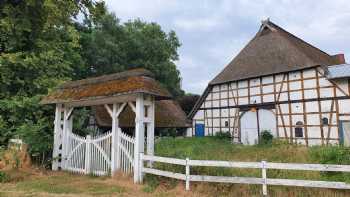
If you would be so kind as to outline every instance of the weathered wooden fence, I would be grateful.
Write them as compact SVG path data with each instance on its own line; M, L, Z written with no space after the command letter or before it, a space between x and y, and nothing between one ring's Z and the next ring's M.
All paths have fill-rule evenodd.
M350 189L350 185L343 182L320 181L308 180L282 179L270 178L267 177L267 169L291 170L314 171L350 172L350 165L335 165L313 164L285 163L272 163L264 161L258 162L241 162L227 161L199 160L181 159L162 157L157 156L143 155L141 152L141 171L145 173L168 177L186 181L185 182L186 190L189 190L191 181L196 182L206 182L229 183L254 184L262 185L262 194L267 196L267 185L297 186L308 187L342 189ZM195 175L190 175L190 167L194 166L213 167L242 168L261 169L262 177L239 177L217 176ZM185 166L185 174L172 172L150 168L148 168L143 165L144 161L157 162L179 165Z

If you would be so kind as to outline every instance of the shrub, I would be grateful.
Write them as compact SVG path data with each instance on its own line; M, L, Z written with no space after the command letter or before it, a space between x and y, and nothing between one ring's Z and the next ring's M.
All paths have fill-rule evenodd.
M144 178L144 180L146 184L146 185L143 189L144 192L150 193L154 191L158 186L160 182L159 181L159 177L154 175L146 174Z
M336 146L332 146L324 147L316 146L310 148L310 156L313 161L318 163L325 164L330 164L349 165L350 163L350 148L348 147ZM327 180L339 181L343 181L350 182L350 178L349 173L335 172L324 172L320 175Z
M220 139L230 139L231 137L231 136L230 132L220 132L222 131L218 132L215 134L215 138L216 137Z
M310 148L310 153L312 160L319 162L323 164L338 164L349 165L350 163L350 147L334 146L322 147L316 146Z
M172 137L176 137L177 135L177 130L174 128L162 128L164 129L159 129L159 131L158 131L160 136L162 137L165 136Z
M270 131L266 130L265 130L261 132L259 144L265 145L270 144L272 144L273 136Z
M10 181L10 177L6 172L0 171L0 183L5 183Z

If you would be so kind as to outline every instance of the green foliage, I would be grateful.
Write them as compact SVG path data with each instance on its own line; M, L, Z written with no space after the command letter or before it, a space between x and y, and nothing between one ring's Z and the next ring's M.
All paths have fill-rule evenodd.
M260 133L260 137L259 144L263 145L267 145L272 144L273 138L273 136L269 130L265 130Z
M10 177L6 172L2 171L0 171L0 183L5 183L10 181Z
M157 132L159 133L159 136L164 137L176 137L177 135L177 129L173 128L161 128L156 131Z
M334 146L322 147L320 146L310 147L310 155L313 160L323 164L331 164L346 165L350 165L350 147ZM332 172L326 172L322 173L323 178L334 180L350 182L350 173Z
M156 176L150 174L146 174L144 177L144 182L145 180L146 185L143 189L143 191L149 193L154 192L154 191L158 186L160 182L159 183L159 178L160 177Z
M89 69L85 69L86 72L81 72L79 77L93 76L123 71L131 68L142 67L152 71L155 75L156 79L160 81L175 97L183 94L180 85L181 80L179 72L174 63L178 58L177 50L180 44L175 32L171 31L167 33L163 31L159 25L155 23L147 23L140 20L128 21L127 23L121 24L114 14L105 14L95 21L95 26L89 28L80 25L82 51L82 55L87 62Z
M51 152L52 144L53 119L54 111L52 107L39 105L41 95L45 95L52 89L62 82L74 77L74 72L76 67L80 67L85 63L80 53L80 36L75 27L73 19L82 12L88 17L96 11L95 7L103 7L103 3L97 3L92 0L62 1L44 0L13 1L6 0L0 3L0 146L7 145L8 140L15 136L21 137L29 146L30 153L33 155L39 155L44 158Z
M349 164L350 153L349 148L333 147L313 147L309 148L301 145L289 144L284 141L278 140L273 140L271 146L246 146L237 144L233 144L229 141L213 137L205 137L201 138L163 138L155 144L155 155L184 159L188 158L196 160L211 160L234 161L248 161L259 162L263 160L270 162L295 163L322 163L345 164ZM315 171L274 170L268 170L268 178L282 178L306 180L349 181L349 173L323 173ZM223 168L217 167L191 167L191 174L221 176L261 177L261 170L251 169ZM184 166L155 163L154 168L174 172L185 173ZM159 182L165 181L160 178Z
M180 44L176 35L172 30L166 34L157 23L148 23L137 20L121 24L113 14L109 14L103 1L91 0L60 1L50 0L20 0L16 1L6 0L0 2L0 146L6 146L10 138L21 137L29 146L30 155L38 158L41 164L50 157L53 142L53 132L54 110L53 106L44 106L39 104L41 97L51 91L56 87L66 81L121 71L136 67L144 67L154 72L157 79L176 96L183 94L180 85L180 75L174 63L178 58L177 50ZM94 132L84 128L87 124L87 118L90 112L86 109L75 110L74 131L82 135ZM77 19L78 15L83 17L83 23L79 23Z
M231 133L229 132L220 132L222 131L215 133L215 137L220 138L218 139L229 140L231 139Z
M340 164L346 165L350 165L350 149L349 147L335 146L323 146L325 147L319 146L314 146L310 148L310 154L312 159L316 161L318 161L323 164L337 164L342 165Z

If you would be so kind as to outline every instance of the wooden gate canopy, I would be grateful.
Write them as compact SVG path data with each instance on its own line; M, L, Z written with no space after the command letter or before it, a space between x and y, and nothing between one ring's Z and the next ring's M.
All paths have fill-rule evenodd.
M155 102L155 128L186 128L192 126L187 122L187 118L185 113L177 102L173 100L160 100ZM93 109L96 119L97 125L104 127L111 127L112 123L112 120L103 106L94 106ZM122 128L131 128L135 126L135 114L129 106L127 106L120 115L119 122L119 126Z
M154 79L154 75L149 71L141 68L131 70L113 74L73 81L67 82L57 88L42 99L41 104L52 104L57 103L64 104L67 106L90 106L99 105L116 102L135 101L138 94L142 93L152 95L157 100L167 99L171 98L170 93L165 89Z

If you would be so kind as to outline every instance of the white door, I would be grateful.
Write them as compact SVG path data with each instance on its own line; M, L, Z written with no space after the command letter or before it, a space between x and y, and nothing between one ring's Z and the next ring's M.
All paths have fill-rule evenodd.
M342 142L344 145L345 146L350 146L350 122L346 121L341 121L341 126L342 130L341 133L342 131L340 138Z
M259 125L260 133L266 130L270 131L273 136L276 137L276 119L275 115L272 111L264 109L260 109L258 110L259 116Z
M241 142L246 145L253 145L258 143L258 131L257 116L257 112L248 111L244 113L240 119L241 131Z

